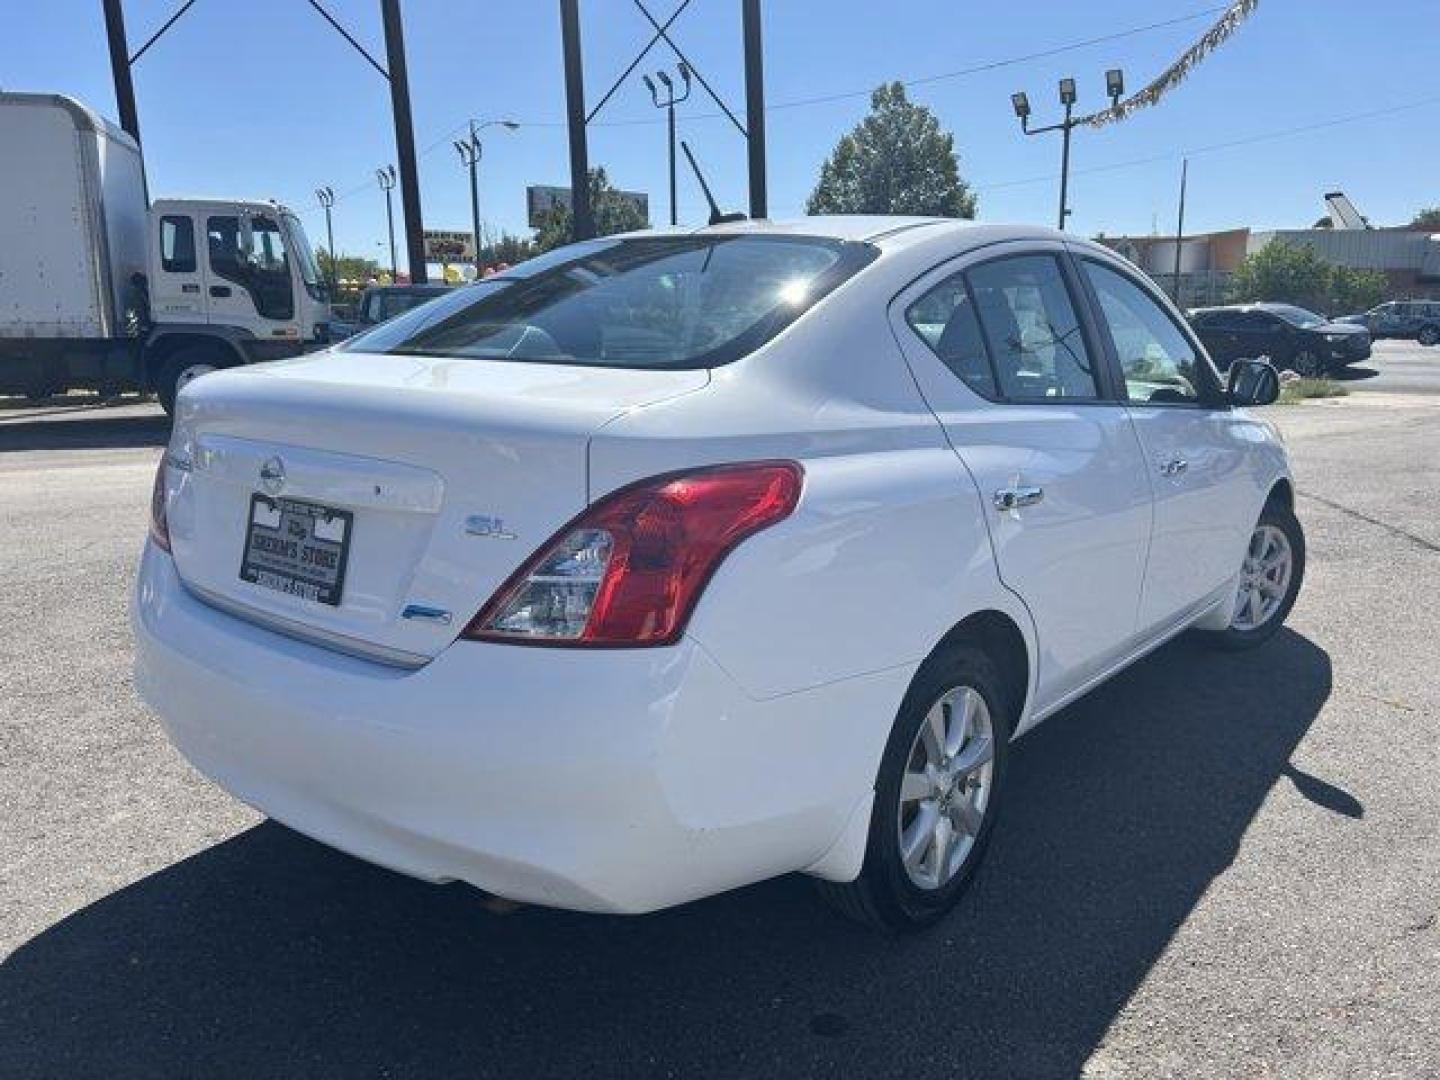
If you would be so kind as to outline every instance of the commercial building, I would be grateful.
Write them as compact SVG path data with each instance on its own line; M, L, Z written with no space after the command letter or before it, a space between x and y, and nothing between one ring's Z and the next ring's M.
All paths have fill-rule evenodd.
M1256 230L1240 228L1185 236L1179 239L1179 302L1186 307L1225 301L1229 280L1243 258L1275 242L1310 246L1324 260L1350 268L1378 271L1387 278L1389 298L1440 298L1440 234L1410 229L1284 229ZM1177 242L1175 236L1151 236L1101 237L1097 239L1134 262L1174 294Z

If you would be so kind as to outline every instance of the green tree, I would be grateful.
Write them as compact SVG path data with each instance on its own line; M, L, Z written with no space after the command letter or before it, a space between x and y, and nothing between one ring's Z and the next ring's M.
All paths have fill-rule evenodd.
M1275 241L1245 258L1236 270L1230 285L1231 298L1238 302L1263 301L1289 303L1327 313L1336 313L1363 310L1379 302L1386 290L1386 280L1379 272L1338 267L1320 257L1312 246Z
M1440 231L1440 205L1419 210L1410 223L1409 228L1419 230Z
M588 176L591 207L595 222L597 237L646 228L649 223L636 205L627 199L611 184L603 166L590 169ZM536 252L543 252L570 242L573 234L573 216L569 207L556 203L543 216L534 239Z
M518 264L538 253L534 241L511 235L507 233L491 243L483 245L480 251L480 260L483 266L491 266L501 263L512 265Z
M1388 290L1388 281L1379 271L1355 269L1336 266L1331 284L1329 312L1333 314L1354 313L1365 311L1375 306L1383 300Z
M322 246L317 248L316 253L320 268L328 279L332 274L337 281L357 281L363 284L373 276L379 278L381 270L377 260L355 255L339 254L334 257L333 266L330 253Z
M849 133L843 136L824 165L806 208L809 214L842 213L898 214L974 218L977 207L976 196L960 176L953 135L942 130L936 117L928 108L909 102L902 84L897 81L877 88L871 96L871 113Z

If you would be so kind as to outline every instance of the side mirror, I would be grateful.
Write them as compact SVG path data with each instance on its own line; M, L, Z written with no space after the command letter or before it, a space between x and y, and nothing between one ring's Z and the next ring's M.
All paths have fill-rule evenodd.
M1280 378L1275 368L1266 360L1235 360L1231 366L1229 374L1228 397L1232 405L1247 407L1262 406L1274 403L1280 395Z

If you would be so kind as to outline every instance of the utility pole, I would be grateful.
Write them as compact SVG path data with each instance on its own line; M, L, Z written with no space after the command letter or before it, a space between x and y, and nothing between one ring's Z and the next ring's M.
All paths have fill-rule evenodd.
M760 0L742 0L742 22L746 100L746 132L750 207L749 214L752 219L768 217L765 116L762 35Z
M110 61L121 128L138 143L140 139L138 119L123 11L123 0L103 0L103 9L106 26Z
M666 110L667 116L668 142L668 169L670 208L670 224L674 227L677 223L676 146L675 106L689 98L691 91L691 74L688 64L682 61L677 65L684 87L683 93L677 96L675 84L664 70L656 71L655 77L664 85L666 94L663 100L654 82L649 75L642 75L642 79L649 91L655 107Z
M1057 229L1065 230L1067 218L1071 212L1068 207L1068 179L1072 129L1091 120L1088 116L1075 118L1072 112L1077 99L1076 80L1068 77L1059 80L1059 98L1065 110L1063 121L1033 130L1028 126L1031 109L1026 92L1018 92L1011 95L1012 108L1021 122L1022 132L1028 135L1036 135L1056 131L1062 131L1062 156ZM1113 108L1124 93L1123 72L1119 69L1109 69L1106 73L1107 92Z
M1181 268L1181 251L1183 238L1188 164L1188 158L1182 160L1182 172L1179 195L1177 229L1176 233L1172 292L1174 300L1178 307L1181 303L1180 290Z
M327 252L329 268L330 290L333 297L337 289L336 268L332 221L332 209L335 199L333 188L326 186L316 190L315 194L325 213L327 240Z
M423 226L404 39L399 0L380 0L387 54L388 76L391 92L402 204L405 217L407 255L412 283L423 284L428 280L423 238Z
M509 131L517 130L520 125L512 120L489 120L479 123L472 119L469 123L469 139L453 141L453 145L459 154L462 163L469 171L472 218L472 238L474 246L474 267L477 281L481 277L482 265L481 249L482 243L478 193L478 166L483 157L483 146L478 133L486 127L500 126Z
M398 284L398 274L393 216L392 192L396 184L396 167L391 165L376 170L376 175L380 188L385 192L391 273L391 284ZM420 259L423 266L423 249ZM411 278L414 283L413 269Z
M588 154L585 105L578 0L560 0L562 37L572 198L572 239L577 241L594 237L595 229L592 208L590 204Z

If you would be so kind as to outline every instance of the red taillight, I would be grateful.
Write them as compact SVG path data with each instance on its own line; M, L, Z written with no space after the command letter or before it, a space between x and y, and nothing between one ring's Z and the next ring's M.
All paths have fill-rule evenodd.
M494 641L605 646L665 645L677 640L704 586L724 558L742 540L790 515L798 502L804 473L795 462L761 462L715 467L649 479L620 490L597 502L540 549L487 603L464 630L462 637Z
M167 463L166 454L162 453L153 485L150 513L149 532L150 537L157 547L167 552L171 550L166 509Z

